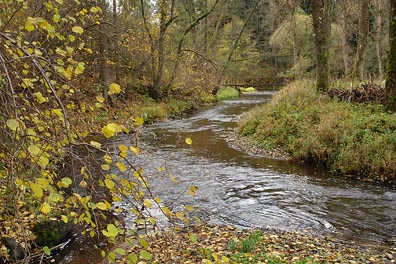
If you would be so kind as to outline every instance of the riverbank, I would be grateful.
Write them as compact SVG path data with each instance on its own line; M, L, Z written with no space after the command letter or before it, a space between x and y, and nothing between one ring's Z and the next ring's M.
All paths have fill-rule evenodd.
M238 130L238 134L252 146L258 149L280 149L290 155L293 159L324 166L332 172L372 181L394 183L396 178L396 114L388 111L379 103L355 103L344 101L317 93L312 82L306 81L296 81L286 87L273 97L272 101L253 110L243 121Z
M149 254L151 263L394 263L396 259L396 246L383 244L356 244L352 241L341 240L332 235L318 235L307 232L288 232L271 229L259 230L242 230L228 226L211 226L200 225L181 228L175 228L163 234L150 237L151 243L147 245L137 245L125 249L132 256L136 256L136 261L148 261L138 253L144 250Z

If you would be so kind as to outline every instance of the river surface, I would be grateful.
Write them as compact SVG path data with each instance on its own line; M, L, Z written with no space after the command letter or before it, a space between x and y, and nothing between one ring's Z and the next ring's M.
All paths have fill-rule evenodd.
M396 238L396 188L358 181L345 177L333 175L321 169L290 161L272 159L246 153L233 148L229 139L243 116L256 105L269 101L273 95L271 91L244 95L240 98L222 102L215 106L209 107L185 118L156 123L143 128L139 137L139 145L143 152L135 161L144 168L154 194L162 199L163 204L177 210L188 204L196 208L190 217L199 217L203 223L232 225L242 228L274 228L284 230L308 230L320 233L330 232L358 242L381 242ZM58 263L93 263L99 261L100 251L92 251L92 245L84 245L84 241L71 244L70 253ZM109 144L120 144L131 145L130 135L120 135ZM195 196L188 195L190 185L198 187ZM188 136L193 142L190 146L184 141ZM177 181L177 185L168 177L170 173ZM158 220L160 224L167 225L167 221Z
M166 177L152 177L151 184L153 191L168 205L172 205L176 208L187 204L196 207L195 215L199 216L204 223L233 225L244 228L255 227L270 227L287 230L302 230L309 229L316 232L332 232L341 234L352 239L375 241L384 241L396 237L396 189L333 175L323 170L294 162L266 158L248 154L232 147L227 140L234 131L242 117L256 105L270 100L273 95L270 91L244 95L240 98L222 102L216 106L205 109L186 118L157 123L146 127L142 132L140 146L149 152L145 166L155 168L166 167L178 181L177 185ZM187 194L190 184L199 187L194 198ZM185 143L186 137L192 138L192 146Z

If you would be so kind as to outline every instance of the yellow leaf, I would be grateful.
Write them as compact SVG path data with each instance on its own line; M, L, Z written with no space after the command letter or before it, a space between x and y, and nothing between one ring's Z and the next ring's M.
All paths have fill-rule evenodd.
M156 198L153 200L157 203L160 203L161 202L161 198Z
M118 154L122 157L126 158L128 154L128 150L129 150L127 146L123 145L121 145L118 147L120 151L120 154Z
M222 262L227 263L231 262L230 261L230 259L228 257L224 256L221 257Z
M66 78L70 80L72 78L73 72L71 66L66 67L68 68L63 72L63 74Z
M135 118L133 120L133 124L136 126L140 126L144 124L144 119L140 117Z
M49 163L49 159L47 157L43 156L41 156L38 161L39 162L37 162L39 166L42 166L40 167L45 168Z
M108 208L107 204L103 202L99 202L97 203L96 204L96 208L100 209L101 210L107 210Z
M98 95L97 97L96 95L96 100L101 103L102 103L106 100L105 99L102 95Z
M84 48L85 51L90 54L94 54L93 53L92 49L88 48Z
M118 234L119 233L117 227L113 224L108 224L107 226L107 230L102 230L102 233L107 237L116 237Z
M172 175L169 175L170 178L174 184L178 184L178 182L176 178Z
M197 186L191 185L189 188L189 194L192 196L194 196L196 192L196 190L199 188Z
M130 150L137 155L141 154L140 153L140 149L137 147L132 147L131 145Z
M75 36L71 35L68 35L68 37L70 41L70 42L74 42L75 40Z
M45 202L41 205L40 209L40 213L41 212L44 214L48 214L51 210L51 206L46 202Z
M63 117L63 113L62 113L61 109L52 109L51 112L57 116L59 117Z
M101 148L101 144L98 142L94 141L90 141L90 145L94 146L96 148L100 149Z
M109 126L105 126L102 128L102 132L106 138L109 138L115 135L115 132L108 127Z
M125 172L127 168L126 168L125 164L124 164L121 162L116 162L116 165L121 172Z
M194 211L194 207L192 206L187 205L186 207L185 205L185 209L189 211Z
M96 13L100 10L96 7L91 7L90 10L90 12L95 13Z
M78 184L82 187L85 188L87 186L87 182L83 180Z
M170 218L173 217L173 213L168 209L170 208L164 207L160 209L162 210L162 212L168 217Z
M43 195L43 190L41 186L42 185L37 184L33 182L29 182L30 187L33 192L33 195L38 198L41 198Z
M49 181L47 179L43 178L38 178L37 181L38 184L45 188L49 186Z
M72 180L68 177L65 177L61 179L61 181L63 185L63 187L67 188L72 184Z
M84 72L85 68L85 64L83 62L79 62L76 68L75 69L74 73L76 74L74 75L78 75Z
M110 123L108 124L102 128L102 132L106 138L109 138L113 136L117 133L122 132L125 128L124 126L114 123Z
M112 130L116 132L122 132L124 128L125 127L121 125L116 123L109 123L107 126Z
M107 188L111 190L115 187L115 185L114 181L113 181L109 179L105 179L105 181L104 181Z
M181 219L184 218L185 213L183 212L176 212L176 214L175 214L177 218Z
M192 139L190 138L186 138L185 142L187 143L185 144L191 145L192 143Z
M66 46L66 48L65 48L67 53L70 55L72 55L74 51L74 49L72 47Z
M120 85L113 83L111 84L110 85L108 93L110 95L115 94L119 94L121 92L121 88Z
M36 97L36 101L41 104L48 101L48 99L44 97L43 96L41 93L42 92L36 92L38 93L34 93L35 97Z
M61 215L61 219L64 223L68 223L68 217L65 215Z
M72 30L74 33L81 34L82 34L84 30L83 29L82 27L78 26L74 26L73 28L72 26Z
M30 32L34 30L35 28L35 26L31 23L28 21L25 23L25 29Z
M28 152L33 156L38 156L41 150L40 148L35 145L30 145L28 148Z
M101 169L105 171L110 170L110 166L107 164L102 164L101 167Z
M112 157L110 155L106 154L105 153L104 158L105 162L109 164L112 163Z
M149 208L151 208L153 204L152 203L151 201L147 200L145 200L144 203L145 206Z
M56 23L60 21L60 15L59 14L55 14L53 17L53 21Z
M118 147L121 152L128 152L128 147L124 145L119 145Z
M6 124L10 130L11 129L13 131L15 131L18 127L19 129L19 122L15 119L8 119L6 122Z

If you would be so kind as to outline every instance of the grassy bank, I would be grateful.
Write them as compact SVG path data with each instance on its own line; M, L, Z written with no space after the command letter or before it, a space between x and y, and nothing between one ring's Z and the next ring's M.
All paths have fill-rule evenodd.
M271 102L255 109L241 124L238 131L240 135L248 137L257 145L263 148L281 148L292 155L295 159L324 165L332 171L352 175L366 176L370 179L381 181L394 181L396 177L396 114L388 112L384 107L378 104L358 104L338 101L326 95L320 95L315 91L313 83L306 81L299 81L291 84L280 91Z
M219 101L235 98L239 97L239 90L234 87L228 86L224 86L226 87L221 87L218 91L216 95L216 100Z
M80 101L79 105L72 110L70 115L78 130L84 134L91 133L100 132L102 127L110 122L115 122L129 127L133 123L133 119L137 117L142 117L145 123L151 123L157 121L162 121L171 118L178 117L182 115L193 111L207 104L213 103L216 99L212 96L208 96L200 98L165 98L162 102L157 102L147 96L136 93L129 94L124 98L114 98L112 105L97 102L92 105L92 99L88 98Z

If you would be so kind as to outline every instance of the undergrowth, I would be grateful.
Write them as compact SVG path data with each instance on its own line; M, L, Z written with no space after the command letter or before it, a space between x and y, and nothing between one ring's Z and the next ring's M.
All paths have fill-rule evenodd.
M280 147L289 153L296 159L324 165L332 171L347 174L368 176L372 179L383 181L394 181L396 174L396 114L388 111L380 104L360 104L341 101L317 93L312 82L300 81L291 84L279 92L271 102L255 109L241 124L238 131L243 136L248 136L258 145L265 148L275 148Z

